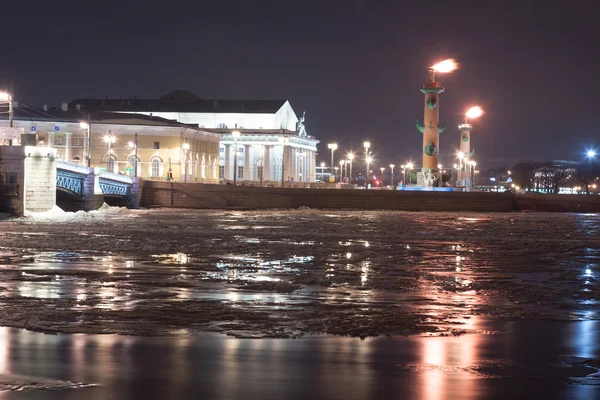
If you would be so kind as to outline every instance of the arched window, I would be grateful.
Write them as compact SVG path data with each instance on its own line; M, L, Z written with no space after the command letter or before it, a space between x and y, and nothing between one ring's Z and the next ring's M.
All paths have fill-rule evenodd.
M80 164L81 158L80 160L80 156L76 155L72 158L73 163L78 164Z
M151 165L151 172L150 170L151 177L159 177L160 171L160 160L157 158L156 158L152 160Z

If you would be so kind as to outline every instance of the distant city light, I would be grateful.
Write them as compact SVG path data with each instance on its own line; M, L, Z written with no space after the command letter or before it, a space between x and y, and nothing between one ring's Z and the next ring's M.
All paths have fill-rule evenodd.
M596 155L596 151L591 149L587 151L587 157L590 158L590 159L595 157Z

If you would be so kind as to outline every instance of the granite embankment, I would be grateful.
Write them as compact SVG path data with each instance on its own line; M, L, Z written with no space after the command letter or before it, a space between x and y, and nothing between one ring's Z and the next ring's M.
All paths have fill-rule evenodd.
M188 184L173 182L143 181L140 205L146 207L241 209L264 209L305 207L323 209L344 209L422 211L458 211L491 212L530 211L545 212L600 212L600 196L570 195L551 195L475 192L429 192L413 191L321 189L313 188L281 188L223 185L192 183Z

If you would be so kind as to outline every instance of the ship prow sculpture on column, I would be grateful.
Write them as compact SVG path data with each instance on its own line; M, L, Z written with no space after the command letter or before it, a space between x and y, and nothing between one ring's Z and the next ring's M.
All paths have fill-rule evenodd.
M452 58L441 62L429 68L430 79L422 86L421 91L424 95L424 117L422 125L417 119L416 128L423 134L422 163L422 171L417 173L417 186L434 187L442 186L442 179L441 172L438 168L439 146L439 134L443 132L446 128L446 123L439 124L439 96L445 89L442 83L436 80L436 73L448 73L453 71L459 66Z

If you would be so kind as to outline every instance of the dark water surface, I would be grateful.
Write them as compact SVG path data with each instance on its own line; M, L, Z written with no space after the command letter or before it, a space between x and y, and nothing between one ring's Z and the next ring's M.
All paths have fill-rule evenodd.
M239 339L211 333L182 337L141 337L110 335L64 334L50 335L11 328L0 328L0 398L9 399L398 399L600 399L600 377L586 376L597 371L585 364L600 360L600 324L596 321L557 322L545 321L502 322L494 328L502 333L493 335L467 334L455 337L381 337L364 339L326 336L297 339Z
M289 337L325 333L366 337L384 334L455 333L480 329L469 321L476 316L509 319L594 320L600 319L600 215L533 213L420 213L376 211L277 210L269 211L159 210L130 210L110 208L98 212L69 214L56 212L28 218L0 221L0 326L24 327L32 330L78 333L113 333L137 335L173 335L180 331L217 331L240 337Z

